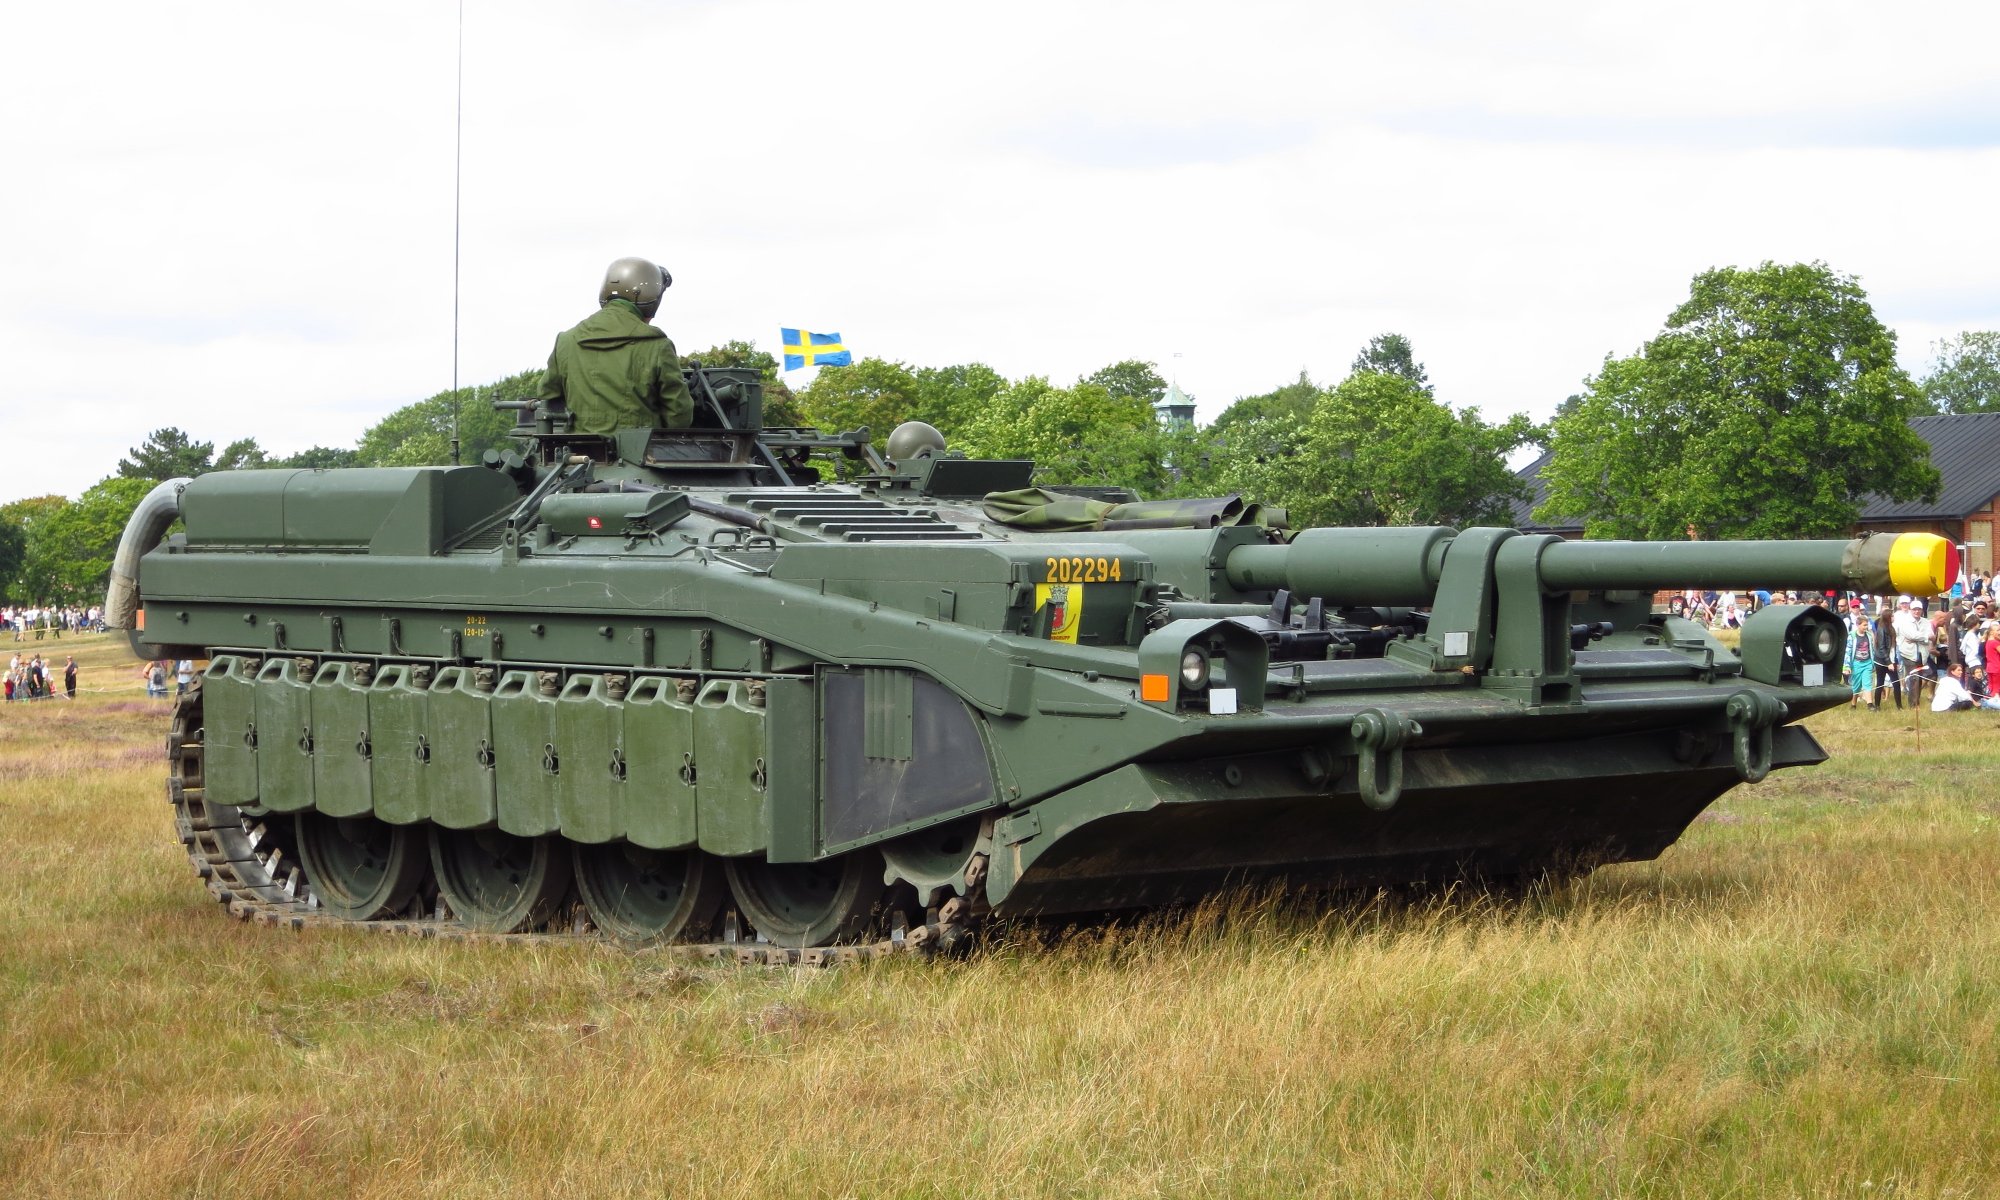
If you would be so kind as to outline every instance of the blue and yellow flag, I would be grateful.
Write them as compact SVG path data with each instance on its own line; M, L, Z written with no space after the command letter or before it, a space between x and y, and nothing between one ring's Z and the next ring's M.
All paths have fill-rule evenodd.
M851 365L852 358L839 333L824 334L808 332L790 328L781 328L784 351L784 370L788 371L813 366L832 366Z

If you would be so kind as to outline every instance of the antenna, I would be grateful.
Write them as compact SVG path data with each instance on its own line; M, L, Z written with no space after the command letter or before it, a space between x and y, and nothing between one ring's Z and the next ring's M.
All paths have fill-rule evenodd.
M459 310L460 288L460 226L462 159L463 59L463 23L464 1L458 0L457 61L454 152L454 233L452 374L451 386L452 422L450 445L452 465L459 465L461 457L459 418Z

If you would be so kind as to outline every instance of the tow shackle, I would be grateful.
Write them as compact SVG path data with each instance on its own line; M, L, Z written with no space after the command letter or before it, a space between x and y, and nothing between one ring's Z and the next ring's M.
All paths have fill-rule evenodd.
M1404 778L1403 748L1408 741L1423 734L1421 724L1406 716L1376 708L1357 713L1351 724L1350 732L1357 745L1357 775L1361 799L1372 809L1386 812L1400 800Z
M1770 772L1772 755L1773 729L1788 713L1782 701L1765 694L1746 690L1731 695L1725 705L1725 718L1731 732L1733 761L1740 778L1749 783L1759 782Z

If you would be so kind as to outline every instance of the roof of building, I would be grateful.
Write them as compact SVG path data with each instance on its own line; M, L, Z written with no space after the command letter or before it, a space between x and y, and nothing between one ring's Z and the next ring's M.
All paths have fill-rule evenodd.
M2000 491L2000 413L1974 413L1917 417L1910 422L1910 428L1930 445L1931 462L1941 476L1940 492L1935 504L1922 501L1896 502L1880 497L1869 497L1864 503L1860 519L1862 523L1892 522L1939 518L1961 518L1986 506Z
M1547 450L1534 460L1516 471L1516 475L1526 482L1529 494L1525 500L1509 501L1513 511L1512 524L1516 529L1533 533L1556 532L1580 532L1583 527L1582 519L1552 524L1537 523L1533 518L1533 511L1547 499L1548 486L1540 475L1551 456Z
M1860 518L1862 524L1889 523L1937 519L1958 519L1983 508L2000 492L2000 412L1926 416L1911 419L1910 428L1930 446L1931 461L1942 477L1939 495L1934 504L1919 500L1900 502L1873 495L1864 501ZM1529 484L1529 499L1512 503L1514 527L1531 532L1574 532L1582 529L1581 519L1551 524L1536 523L1532 511L1546 500L1547 487L1540 474L1550 457L1547 451L1515 473Z

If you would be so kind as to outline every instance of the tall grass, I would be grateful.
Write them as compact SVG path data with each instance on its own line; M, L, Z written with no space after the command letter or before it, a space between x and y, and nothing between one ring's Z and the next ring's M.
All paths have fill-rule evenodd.
M0 712L0 1194L95 1196L825 1195L1976 1196L2000 1191L2000 895L1993 713L1921 718L1885 713L1830 712L1812 723L1837 759L1730 795L1658 862L1609 868L1574 886L1508 903L1470 894L1412 903L1379 898L1320 912L1271 896L1236 896L1192 913L1075 934L1018 928L965 962L894 961L826 972L738 970L589 945L457 945L342 931L287 932L233 923L204 898L173 841L157 760L165 714L130 689ZM93 643L85 678L111 679L111 649Z

